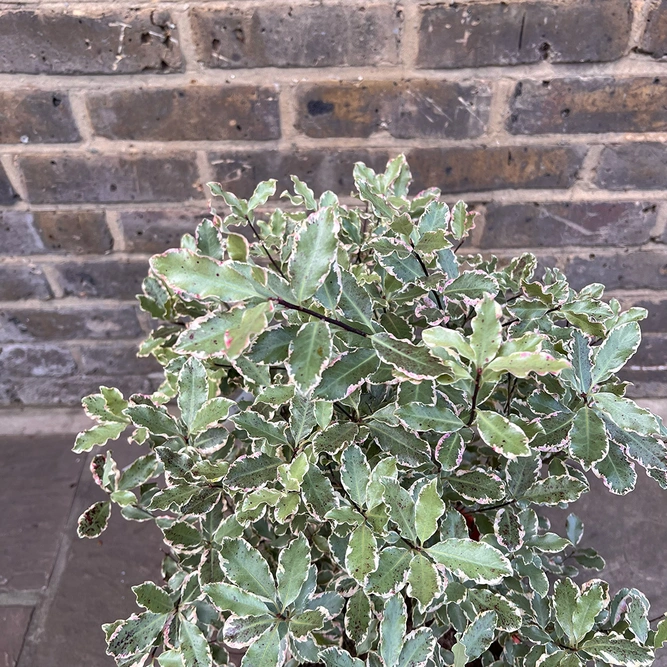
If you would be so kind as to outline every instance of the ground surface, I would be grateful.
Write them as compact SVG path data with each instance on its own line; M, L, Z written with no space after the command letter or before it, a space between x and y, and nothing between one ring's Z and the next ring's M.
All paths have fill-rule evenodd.
M130 587L149 578L159 582L160 535L152 525L125 522L118 514L112 517L110 527L98 540L79 540L75 533L76 520L81 511L104 496L91 480L87 458L71 454L72 435L26 437L22 436L0 438L0 597L0 667L112 667L113 662L105 653L101 623L129 616L136 609ZM575 509L586 523L585 542L601 551L609 563L603 576L616 588L635 585L651 599L653 617L667 608L667 493L641 475L639 488L627 498L614 498L599 484ZM116 444L113 455L123 465L132 455L128 445ZM554 520L554 527L562 532L564 515ZM667 667L667 658L663 655L657 664Z

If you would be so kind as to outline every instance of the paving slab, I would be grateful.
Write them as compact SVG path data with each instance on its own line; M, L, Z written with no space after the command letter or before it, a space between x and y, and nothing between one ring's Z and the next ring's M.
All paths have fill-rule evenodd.
M14 667L21 651L24 636L26 632L33 610L31 607L2 607L0 611L0 667Z

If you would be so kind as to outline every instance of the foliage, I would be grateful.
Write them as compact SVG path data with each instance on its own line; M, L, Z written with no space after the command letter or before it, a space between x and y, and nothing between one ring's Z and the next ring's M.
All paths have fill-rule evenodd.
M120 436L128 426L145 453L121 472L108 451L92 457L92 475L110 499L93 505L80 519L79 535L94 538L105 529L114 503L126 519L156 522L168 547L162 587L149 582L133 589L144 612L105 626L109 652L120 666L207 667L228 663L227 649L244 650L243 667L316 664L328 667L405 667L477 664L575 667L590 662L639 667L653 663L654 649L667 639L666 623L651 631L646 597L635 588L613 592L598 578L579 585L574 579L605 564L592 549L582 547L583 524L571 513L562 536L551 530L539 507L566 507L590 489L587 475L599 476L613 494L626 494L635 486L637 464L663 488L667 487L666 429L660 420L625 396L626 385L615 376L639 346L642 309L623 311L615 298L605 303L600 283L575 292L560 271L551 268L537 281L535 257L527 253L502 267L495 258L456 255L475 222L462 201L449 210L434 188L408 198L409 169L400 156L381 175L358 163L354 171L359 206L342 205L332 191L318 198L297 178L286 209L259 214L275 191L275 181L262 182L247 202L211 183L210 188L232 209L228 217L203 221L179 248L154 257L139 302L160 324L140 349L163 365L166 379L154 394L125 397L109 387L83 401L97 425L77 437L75 450L83 453Z

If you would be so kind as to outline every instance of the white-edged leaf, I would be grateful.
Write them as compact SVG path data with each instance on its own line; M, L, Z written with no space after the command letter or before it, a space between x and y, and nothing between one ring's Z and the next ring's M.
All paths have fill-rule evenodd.
M608 336L598 348L596 352L591 375L593 385L602 383L623 367L628 360L636 351L641 341L641 331L638 322L629 322L611 330Z
M320 321L306 322L300 329L290 344L288 357L286 365L290 379L301 394L307 394L319 384L323 370L330 360L332 349L331 333L327 323Z
M529 438L518 426L502 415L492 411L478 410L475 422L482 440L496 451L509 459L514 459L517 457L528 456L532 453L528 444Z
M478 583L497 584L501 582L503 578L512 574L512 568L507 558L499 551L493 547L483 542L477 542L467 538L450 538L425 550L439 563L457 575L474 581Z

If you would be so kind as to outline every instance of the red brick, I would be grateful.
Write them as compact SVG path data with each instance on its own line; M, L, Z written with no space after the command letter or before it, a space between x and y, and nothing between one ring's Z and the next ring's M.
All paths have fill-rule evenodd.
M308 5L268 4L256 7L232 6L221 9L198 7L191 10L191 21L198 58L206 67L215 68L294 67L359 66L398 64L403 12L393 6L354 3L334 5Z
M501 147L486 147L464 148L419 148L409 151L408 159L414 178L413 190L417 191L429 187L440 187L444 193L451 193L520 188L567 188L573 184L580 168L586 149L580 146L561 147L547 146Z
M618 296L625 309L634 306L641 307L648 310L648 317L641 324L643 333L663 333L667 332L667 297L658 293L655 297L646 297L638 298L634 297Z
M122 74L148 72L165 73L183 70L183 59L178 44L180 40L167 12L148 9L101 12L94 8L71 13L61 10L5 11L0 14L0 72L38 74ZM105 3L111 9L113 4Z
M0 205L12 205L21 198L19 196L15 191L5 171L4 167L0 164Z
M365 81L361 83L316 84L302 87L299 92L297 128L309 137L356 137L367 138L375 132L385 130L392 136L398 138L431 137L460 139L477 137L484 132L488 118L490 95L488 87L482 84L427 80L409 80L400 82L384 81Z
M126 211L120 213L119 219L125 240L125 247L127 251L154 254L179 245L181 236L186 233L193 234L197 225L208 214L203 210L197 214L180 210L166 209L168 210Z
M141 290L141 282L148 272L148 263L143 261L118 260L108 261L89 260L78 262L74 261L56 264L53 268L57 273L65 296L123 299L133 299Z
M657 132L667 130L667 113L664 102L667 91L667 82L657 77L642 77L630 79L616 79L612 77L598 78L580 78L539 81L526 80L518 83L511 103L508 129L515 134L627 132Z
M36 345L30 344L7 344L0 347L0 375L7 377L41 377L46 378L68 376L76 372L77 368L76 364L69 349L60 346L49 344Z
M89 96L88 105L95 133L109 139L170 141L175 140L265 140L280 138L280 119L277 90L272 87L244 86L190 86L185 88L165 89L145 88L106 92Z
M570 203L566 202L545 202L547 203L488 204L484 216L485 222L481 239L478 243L481 248L513 248L573 246L639 245L648 242L656 219L656 205L648 202L613 202L609 203L593 202Z
M426 5L421 8L418 66L426 68L451 68L534 63L546 59L556 63L567 62L603 62L617 60L627 51L632 19L632 8L630 0L573 0L567 3L539 2L500 2L496 0L488 3Z
M53 91L15 90L0 92L0 143L8 144L21 143L61 143L76 142L81 139L73 117L68 94L62 91ZM3 22L0 17L0 27Z
M102 375L106 376L117 375L161 373L161 367L153 357L137 357L138 343L113 342L105 344L99 343L82 345L79 350L81 357L81 372L86 375Z
M37 211L31 214L46 250L50 252L63 252L77 254L105 253L113 248L113 240L105 221L104 211L86 211Z
M164 201L179 201L202 196L198 187L199 177L194 154L190 153L172 154L134 154L116 155L61 153L50 155L27 155L20 158L20 165L23 170L30 203L53 204L88 202L99 203Z
M641 189L663 189L667 187L667 146L659 142L643 143L638 143L608 145L603 150L595 179L598 186L612 190Z
M0 265L0 301L13 301L27 299L37 299L44 300L52 298L51 290L42 271L36 267L23 264Z
M653 7L648 16L644 34L641 41L639 50L652 55L655 59L663 58L667 53L667 0L661 0L658 4Z

